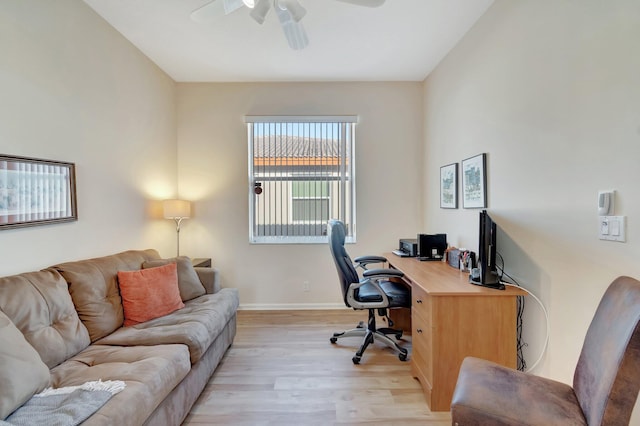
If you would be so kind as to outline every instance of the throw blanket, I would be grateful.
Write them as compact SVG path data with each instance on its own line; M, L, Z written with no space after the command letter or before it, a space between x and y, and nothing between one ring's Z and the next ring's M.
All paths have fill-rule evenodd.
M85 420L104 405L111 397L124 389L126 385L123 381L98 381L86 382L82 385L54 389L48 388L33 397L4 420L0 420L0 425L25 426L39 425L62 426L76 426Z

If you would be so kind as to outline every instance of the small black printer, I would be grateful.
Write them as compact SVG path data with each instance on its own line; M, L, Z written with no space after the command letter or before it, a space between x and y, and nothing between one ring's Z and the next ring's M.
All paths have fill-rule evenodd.
M399 239L399 249L394 251L394 254L405 257L416 257L418 253L418 246L417 239Z

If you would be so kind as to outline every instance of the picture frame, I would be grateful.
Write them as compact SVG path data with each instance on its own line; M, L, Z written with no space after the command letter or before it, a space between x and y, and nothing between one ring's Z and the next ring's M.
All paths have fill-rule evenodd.
M31 226L73 221L77 220L75 164L66 162L5 155L0 155L0 230Z
M462 168L463 208L487 208L487 190L486 159L486 154L483 153L466 159L462 161Z
M447 209L458 209L458 163L453 163L440 167L440 208Z

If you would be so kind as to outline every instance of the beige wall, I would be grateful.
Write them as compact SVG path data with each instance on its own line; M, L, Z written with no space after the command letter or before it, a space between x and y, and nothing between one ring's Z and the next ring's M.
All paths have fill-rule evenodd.
M176 191L176 170L174 82L81 1L71 0L42 1L26 0L2 0L0 7L0 153L72 162L76 164L79 221L70 223L0 231L0 276L46 267L57 262L113 253L124 249L155 247L167 255L173 254L175 230L167 220L150 220L151 200L174 196Z
M337 304L342 303L336 274L327 245L250 245L248 241L248 172L247 130L242 118L247 115L358 115L360 121L356 128L357 244L347 247L352 257L396 249L399 237L412 237L420 228L422 157L422 95L420 83L275 83L271 84L178 84L178 114L179 180L181 194L196 201L194 218L185 223L181 234L185 253L194 256L213 257L215 263L221 270L225 285L239 287L243 306ZM309 281L310 292L303 292L303 281Z
M437 187L439 167L485 151L489 157L489 210L500 227L499 245L509 273L540 297L549 309L552 329L549 350L536 372L569 382L590 318L608 283L621 273L639 277L640 200L637 196L640 150L640 56L638 52L640 5L636 0L595 1L498 1L424 83L390 83L180 84L176 84L79 0L4 0L0 5L0 153L76 162L80 221L70 223L0 231L0 276L40 268L61 261L96 256L131 248L156 247L165 256L173 255L175 234L171 222L154 217L155 200L176 196L178 180L181 197L194 200L194 217L183 224L182 252L193 257L213 257L227 286L239 287L244 306L341 304L336 275L326 245L249 245L248 240L248 194L246 129L242 119L245 114L359 114L357 138L358 243L348 248L352 256L394 249L399 237L412 237L417 232L447 232L452 244L477 248L477 210L440 210ZM628 216L627 244L597 240L596 194L600 189L616 189L616 213ZM525 326L528 359L531 364L541 348L545 323L530 300ZM310 292L303 292L303 281L310 281Z
M637 184L640 179L640 58L638 47L640 36L640 3L634 0L596 1L497 1L460 43L426 80L424 91L425 117L425 224L448 232L456 244L477 248L477 210L441 210L438 206L438 167L484 152L488 153L488 209L499 227L498 246L506 262L506 271L541 298L550 311L551 331L549 347L542 366L535 371L569 383L592 315L607 285L618 275L640 276L640 201ZM628 216L627 244L597 240L597 192L604 189L616 189L616 214ZM528 358L531 364L541 350L544 322L530 299L524 334L529 339Z

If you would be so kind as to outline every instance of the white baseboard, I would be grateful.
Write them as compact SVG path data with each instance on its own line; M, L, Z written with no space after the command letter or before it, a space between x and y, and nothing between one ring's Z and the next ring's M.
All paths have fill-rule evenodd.
M342 303L294 303L290 304L240 304L239 310L324 310L349 309Z

